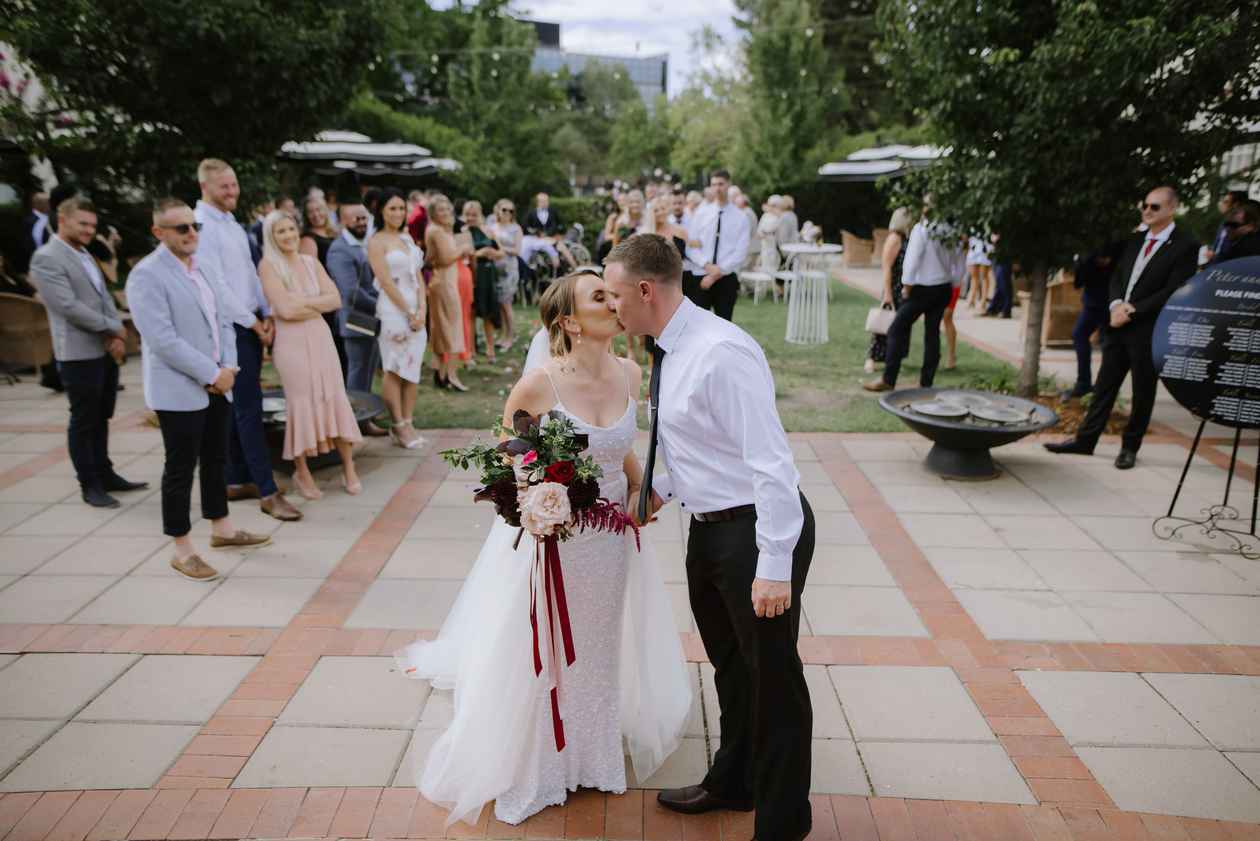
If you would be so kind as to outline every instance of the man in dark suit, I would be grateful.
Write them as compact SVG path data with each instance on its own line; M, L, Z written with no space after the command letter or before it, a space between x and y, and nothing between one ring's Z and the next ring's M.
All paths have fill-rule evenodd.
M1100 330L1104 338L1110 317L1109 305L1112 298L1110 290L1112 276L1126 246L1125 241L1115 241L1077 260L1074 272L1074 287L1082 290L1082 308L1072 332L1073 345L1077 358L1078 373L1074 387L1063 394L1064 399L1079 398L1094 391L1091 365L1092 348L1091 339L1093 333Z
M1053 453L1092 454L1127 374L1133 373L1133 399L1129 420L1122 437L1122 448L1114 463L1118 469L1132 469L1153 411L1157 382L1151 347L1156 318L1167 300L1197 269L1199 243L1185 229L1178 229L1173 220L1179 200L1174 188L1163 186L1150 191L1140 208L1146 230L1130 239L1110 281L1109 328L1104 339L1102 363L1089 412L1072 440L1044 446Z
M1260 202L1249 200L1236 206L1231 210L1222 226L1226 234L1227 248L1223 249L1211 262L1216 263L1248 257L1260 256Z
M560 219L556 212L549 208L549 194L540 191L535 198L535 206L526 216L523 226L525 233L547 238L557 237L563 234L564 230Z

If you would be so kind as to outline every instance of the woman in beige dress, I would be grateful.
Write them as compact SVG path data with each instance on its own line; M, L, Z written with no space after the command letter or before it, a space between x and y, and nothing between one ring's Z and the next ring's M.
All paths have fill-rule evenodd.
M349 494L358 494L362 488L354 463L352 445L362 437L345 389L335 345L322 314L336 311L342 306L339 292L318 260L299 252L300 234L296 221L284 211L274 211L264 220L264 257L259 266L261 283L276 320L276 333L271 355L284 387L287 418L283 457L295 461L294 480L303 496L312 500L323 496L310 473L307 458L337 449L343 464L343 485Z
M455 219L453 206L446 196L439 194L431 198L429 207L430 223L426 230L424 248L433 270L428 289L428 298L430 310L430 345L436 363L434 377L435 386L464 392L468 390L458 377L459 357L465 350L463 312L458 287L458 262L472 252L470 248L460 248L452 232Z

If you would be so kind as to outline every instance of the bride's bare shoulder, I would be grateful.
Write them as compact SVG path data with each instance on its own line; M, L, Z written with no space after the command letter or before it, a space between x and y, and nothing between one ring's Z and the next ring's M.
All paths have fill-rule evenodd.
M525 373L513 388L508 398L505 415L510 416L515 411L521 409L535 415L545 412L554 406L556 398L546 371L539 367Z
M642 382L643 376L642 368L636 361L620 357L618 359L622 365L632 389L632 393L637 397Z

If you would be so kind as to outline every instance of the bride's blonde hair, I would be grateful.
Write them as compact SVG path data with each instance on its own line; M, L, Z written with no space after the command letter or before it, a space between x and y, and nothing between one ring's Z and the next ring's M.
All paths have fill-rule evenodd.
M577 302L576 286L579 279L585 276L601 277L595 270L583 269L556 279L543 293L539 302L540 314L544 327L548 330L550 354L554 357L564 356L572 350L572 341L563 326L563 318L575 315Z

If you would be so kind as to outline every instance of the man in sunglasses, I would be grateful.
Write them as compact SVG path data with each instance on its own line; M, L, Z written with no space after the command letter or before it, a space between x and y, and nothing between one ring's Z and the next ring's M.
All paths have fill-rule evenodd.
M1132 407L1115 465L1119 469L1132 469L1151 417L1156 394L1157 379L1151 347L1156 318L1167 300L1197 269L1199 242L1173 222L1179 199L1173 187L1163 186L1152 190L1141 205L1141 217L1146 230L1134 235L1128 242L1110 282L1109 327L1104 338L1102 362L1089 411L1073 439L1044 445L1052 453L1092 454L1126 377L1132 372Z
M1222 227L1225 233L1227 247L1218 252L1212 262L1216 263L1248 257L1260 256L1260 202L1248 200L1231 209Z

